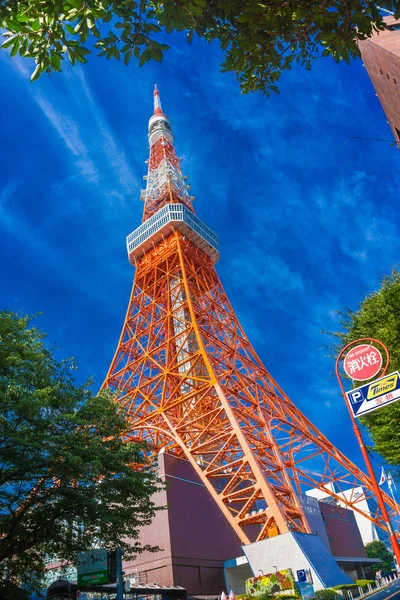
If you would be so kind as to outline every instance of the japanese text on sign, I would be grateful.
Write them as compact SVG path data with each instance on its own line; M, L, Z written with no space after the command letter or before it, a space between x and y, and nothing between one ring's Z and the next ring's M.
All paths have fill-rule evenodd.
M378 349L370 345L363 344L351 349L346 356L343 364L346 374L351 378L356 380L365 381L372 378L377 375L382 365L382 356Z

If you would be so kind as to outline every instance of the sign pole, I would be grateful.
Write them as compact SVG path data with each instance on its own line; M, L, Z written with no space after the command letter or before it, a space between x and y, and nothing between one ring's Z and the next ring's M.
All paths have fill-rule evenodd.
M116 548L116 581L117 593L116 600L123 600L123 585L124 587L123 579L122 564L122 560L123 552L121 548Z
M348 348L356 343L363 341L375 342L383 347L386 353L386 364L383 373L385 376L389 361L389 354L385 345L381 342L372 338L362 338L350 343L342 349L336 361L336 374L352 423L355 435L360 447L377 500L379 508L388 531L390 540L396 560L397 564L400 565L400 547L395 533L392 527L388 513L383 498L382 493L377 481L367 450L362 437L361 431L356 421L352 411L340 376L339 369L340 360Z

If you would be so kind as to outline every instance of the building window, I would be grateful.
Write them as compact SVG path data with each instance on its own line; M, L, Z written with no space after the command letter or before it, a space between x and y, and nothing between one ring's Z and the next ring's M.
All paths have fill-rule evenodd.
M400 30L400 23L396 23L391 25L387 28L392 31Z
M395 128L397 135L397 136L400 142L400 131L396 126Z
M388 79L390 79L389 75L387 74L386 74Z
M397 86L397 82L396 79L393 79L394 82Z
M384 74L381 68L380 70L381 74L383 75Z

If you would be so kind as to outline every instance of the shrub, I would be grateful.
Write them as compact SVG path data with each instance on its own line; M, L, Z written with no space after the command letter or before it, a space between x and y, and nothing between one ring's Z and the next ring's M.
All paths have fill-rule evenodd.
M332 587L331 589L335 590L354 589L358 588L359 586L355 583L351 583L353 584L343 584Z
M337 596L337 595L334 589L330 588L326 588L326 589L315 591L315 596L316 600L336 600Z
M367 587L368 584L372 584L375 583L374 580L367 580L363 579L365 580L356 580L356 582L351 584L343 584L332 587L331 589L335 590L354 589L358 588L359 587Z

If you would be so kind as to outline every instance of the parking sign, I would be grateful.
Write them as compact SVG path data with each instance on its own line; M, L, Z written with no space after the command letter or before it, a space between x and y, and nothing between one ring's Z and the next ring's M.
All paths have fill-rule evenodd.
M346 392L349 404L354 416L358 417L383 407L400 399L400 373L396 371L377 380L371 383Z

